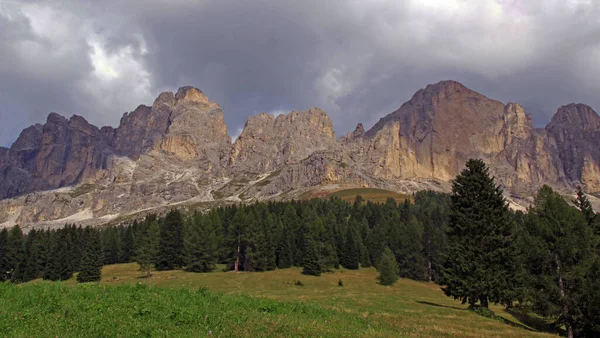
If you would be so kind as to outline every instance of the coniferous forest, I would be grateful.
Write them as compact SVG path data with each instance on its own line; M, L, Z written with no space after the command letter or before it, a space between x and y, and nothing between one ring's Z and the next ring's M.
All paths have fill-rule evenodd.
M355 269L374 266L380 270L380 284L393 284L398 277L439 283L446 294L472 306L486 308L492 303L528 310L555 321L557 326L564 326L568 336L596 336L600 334L600 216L595 214L581 190L574 201L568 201L549 187L543 187L526 213L511 211L483 161L470 159L465 170L454 180L451 194L423 191L416 193L411 201L398 204L393 198L382 204L365 202L359 195L352 204L340 199L260 203L222 207L203 213L184 214L173 209L163 217L150 215L131 224L99 228L84 228L71 224L55 230L32 229L25 235L18 226L0 231L0 281L24 282L39 278L56 281L70 279L75 273L79 282L98 281L101 277L101 267L108 264L138 262L143 275L151 276L153 270L181 269L192 272L209 272L216 269L216 264L225 264L227 270L256 272L302 266L302 273L318 276L338 268Z

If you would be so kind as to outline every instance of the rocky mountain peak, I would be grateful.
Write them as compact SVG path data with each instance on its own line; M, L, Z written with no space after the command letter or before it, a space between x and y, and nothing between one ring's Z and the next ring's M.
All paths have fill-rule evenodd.
M47 117L46 124L44 125L53 124L68 124L68 120L63 116L55 112L51 112Z
M565 174L570 182L581 182L588 192L600 192L600 146L600 118L596 112L589 106L582 104L569 104L559 108L549 124L546 126L546 130L554 139L558 148L559 154Z
M531 136L531 134L533 131L533 121L530 115L526 114L522 106L518 104L510 102L505 106L504 115L505 135L507 143L510 143L513 138L517 138L524 139Z
M315 151L326 149L336 142L331 120L325 112L318 108L311 108L305 111L293 111L286 115L282 114L276 117L270 114L262 113L249 118L244 128L234 144L231 153L230 164L256 171L272 170L283 164L296 163L305 158Z
M578 104L573 103L559 107L557 111L548 125L546 129L554 129L560 126L566 126L570 129L574 129L584 131L596 131L600 130L600 116L590 107L584 104Z
M354 131L353 130L352 135L355 139L356 138L364 136L365 132L365 131L364 127L362 123L358 123Z
M185 87L180 87L175 95L175 99L178 101L188 101L204 103L208 103L209 101L202 91L194 87L190 86L183 86Z
M99 129L76 114L69 119L52 112L43 126L38 124L25 129L10 149L0 148L0 198L28 195L0 201L0 224L7 222L32 223L54 220L59 224L85 209L95 218L126 214L176 204L222 201L244 201L280 198L296 198L308 190L327 185L374 187L406 192L427 188L447 191L450 181L462 170L466 160L475 157L484 159L507 192L516 196L528 197L544 183L566 191L577 185L583 185L589 193L600 192L600 118L590 107L580 104L562 106L545 129L534 129L532 119L519 104L498 102L468 88L458 82L449 80L429 85L419 90L397 110L381 119L368 132L360 122L351 133L337 139L329 116L322 109L314 108L276 116L264 113L249 117L240 135L232 145L227 132L222 109L199 89L190 86L159 94L151 106L140 105L133 111L124 114L117 128L107 127ZM80 196L67 189L31 194L27 193L81 184L90 182L96 188Z

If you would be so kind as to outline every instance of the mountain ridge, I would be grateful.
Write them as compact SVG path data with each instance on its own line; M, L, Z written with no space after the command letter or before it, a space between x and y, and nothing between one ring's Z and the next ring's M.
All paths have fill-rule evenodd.
M582 185L588 193L600 193L600 117L591 107L581 104L568 104L560 107L545 128L534 128L532 119L519 104L493 100L455 81L445 80L422 88L396 110L381 119L367 131L360 122L354 131L338 137L327 114L317 107L276 116L264 113L249 117L240 135L232 143L220 104L209 100L200 89L188 86L159 94L151 106L139 105L134 111L123 114L118 127L96 127L77 114L68 119L55 113L50 113L45 124L36 124L24 129L10 148L0 149L0 223L37 224L64 219L79 214L86 219L99 219L180 203L211 203L294 198L307 189L317 189L322 186L345 185L382 188L404 193L425 189L447 190L449 181L459 172L468 158L479 157L488 162L509 196L527 201L543 183L569 193L577 185ZM94 188L84 191L77 188L82 185Z

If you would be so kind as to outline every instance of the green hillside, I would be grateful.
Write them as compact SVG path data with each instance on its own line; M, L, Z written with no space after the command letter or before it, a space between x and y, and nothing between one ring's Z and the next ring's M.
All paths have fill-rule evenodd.
M210 331L216 337L246 336L251 337L348 337L352 336L387 337L417 336L428 337L506 337L545 336L528 329L514 317L498 306L491 309L508 320L509 324L475 314L459 302L447 298L435 284L402 279L390 288L376 284L376 272L372 269L340 270L317 277L303 276L298 268L259 273L242 273L220 272L199 274L176 271L157 272L149 279L142 279L135 263L104 266L102 282L98 284L76 285L74 280L60 283L36 281L20 285L0 284L0 336L37 337L118 337L208 336ZM340 279L344 287L337 286ZM295 285L300 280L303 286Z

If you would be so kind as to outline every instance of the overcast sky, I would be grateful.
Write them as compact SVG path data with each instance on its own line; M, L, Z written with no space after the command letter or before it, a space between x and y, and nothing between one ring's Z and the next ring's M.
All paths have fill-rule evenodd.
M337 135L350 132L359 121L369 127L381 117L393 111L425 85L452 78L496 100L520 102L533 117L537 126L545 125L559 106L572 102L582 102L600 110L600 7L596 0L429 0L287 1L281 0L145 1L26 1L0 0L0 145L10 145L24 127L34 123L43 123L48 113L54 111L67 116L80 114L96 125L117 125L121 115L143 103L150 105L160 92L188 85L198 87L223 107L230 135L236 136L248 116L262 112L279 113L319 106L331 115Z

